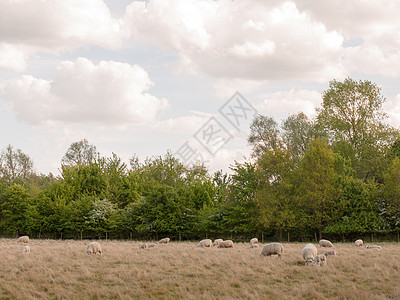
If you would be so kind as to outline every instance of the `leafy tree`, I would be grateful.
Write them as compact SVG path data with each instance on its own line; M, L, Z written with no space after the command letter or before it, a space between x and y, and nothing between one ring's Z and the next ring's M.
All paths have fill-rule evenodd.
M95 199L91 205L91 209L88 213L86 223L89 227L89 229L93 230L96 234L105 233L107 239L107 234L113 227L113 215L116 211L116 205L112 203L107 199Z
M72 143L68 149L66 153L62 159L62 164L71 166L78 165L83 165L93 163L97 161L98 155L97 151L95 146L90 144L87 139L80 140L82 141Z
M13 146L8 145L6 149L1 152L0 157L0 178L8 182L11 182L18 178L26 180L33 174L34 174L33 169L33 163L29 156L21 151L20 149L14 150Z
M253 149L253 156L258 157L262 155L265 151L270 150L274 150L283 146L283 142L280 136L280 130L277 122L273 118L261 115L257 115L252 122L250 126L250 133L248 137L248 143Z

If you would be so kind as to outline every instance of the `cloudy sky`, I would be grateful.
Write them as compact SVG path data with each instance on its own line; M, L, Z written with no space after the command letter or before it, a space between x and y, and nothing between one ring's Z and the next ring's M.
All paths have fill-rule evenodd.
M58 174L61 160L71 143L86 138L105 157L114 152L126 161L135 153L142 159L171 151L185 163L197 159L205 161L212 171L222 169L226 172L235 159L241 161L251 153L246 141L249 121L255 112L280 119L301 111L311 117L321 102L321 92L327 89L330 79L342 80L349 76L355 79L370 80L380 85L387 100L385 106L391 125L399 127L400 120L400 2L395 0L341 0L333 1L293 0L289 1L207 0L0 0L0 151L10 144L32 157L37 172Z

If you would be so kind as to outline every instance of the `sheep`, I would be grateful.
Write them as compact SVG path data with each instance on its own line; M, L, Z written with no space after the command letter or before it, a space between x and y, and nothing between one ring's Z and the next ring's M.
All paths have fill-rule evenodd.
M231 240L226 240L221 242L220 242L217 247L218 248L233 248L233 241Z
M281 256L283 252L283 245L279 243L270 243L265 245L264 246L260 254L260 255L264 256L268 256L272 257L273 256L270 256L275 254L279 256L277 257L281 259Z
M368 249L369 249L377 251L382 250L382 247L378 245L367 245L365 246L367 250Z
M320 247L334 247L332 243L331 242L327 240L321 239L319 242Z
M336 256L336 250L332 249L333 250L329 250L324 253L324 254L326 257L331 256Z
M258 244L258 238L252 238L250 241L250 245L254 244Z
M146 243L143 243L140 247L140 249L148 249L148 247Z
M355 241L355 245L358 247L364 246L363 245L363 240L359 239Z
M146 246L149 248L155 247L156 245L156 243L150 243Z
M98 252L102 257L102 250L100 244L97 242L92 242L88 244L87 249L87 254L90 255L94 254L95 256Z
M250 248L258 248L259 246L260 245L256 243L254 244L250 244Z
M214 239L213 246L218 246L219 243L223 241L223 239L216 239L215 241Z
M27 236L22 236L17 239L17 243L20 242L25 243L29 243L29 237Z
M168 238L164 238L162 239L158 242L159 244L168 243L170 242L170 238L166 237Z
M317 255L317 249L314 244L306 244L304 248L302 250L302 256L305 261L305 265L310 265Z
M313 266L317 264L319 266L320 266L322 261L324 267L327 263L327 259L325 255L324 254L320 254L319 256L318 254L312 262L312 264Z
M22 253L30 253L30 247L27 245L23 248Z
M197 247L211 247L212 245L212 243L211 239L205 239L201 240L198 244Z

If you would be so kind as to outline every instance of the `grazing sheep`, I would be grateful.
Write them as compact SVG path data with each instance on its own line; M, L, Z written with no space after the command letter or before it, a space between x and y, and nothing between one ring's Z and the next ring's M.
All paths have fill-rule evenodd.
M30 248L28 245L24 247L22 251L24 253L30 253Z
M363 240L359 239L355 241L355 245L358 247L364 246L363 245Z
M309 243L311 244L306 244L305 246L302 250L302 256L305 261L305 265L310 265L317 255L317 249L314 244L313 244Z
M100 244L97 242L92 242L88 245L87 250L87 254L90 255L94 254L95 256L98 252L99 253L101 257L102 255L102 250Z
M233 241L231 240L226 240L221 242L220 242L217 247L218 248L233 248Z
M258 248L259 246L260 245L256 243L254 244L250 244L250 248Z
M331 242L327 240L321 239L319 242L320 247L334 247L332 243Z
M312 262L312 264L313 266L317 264L319 266L320 266L322 261L324 267L327 263L327 259L325 255L324 254L320 254L319 256L318 254Z
M271 243L264 245L264 246L260 254L260 255L264 256L268 256L273 257L270 255L278 255L278 259L279 257L280 259L283 252L283 245L279 243Z
M170 238L164 238L162 239L158 242L159 244L168 243L170 242Z
M217 239L215 240L214 241L213 246L218 246L221 241L222 243L223 239Z
M382 250L382 247L378 245L366 245L365 247L368 249L375 250L377 251Z
M22 236L18 238L17 241L17 242L28 243L29 243L29 237L27 236Z
M326 257L331 256L336 256L336 250L332 249L333 250L329 250L324 253L324 254Z
M212 240L210 239L205 239L201 240L198 244L197 247L211 247L212 245Z
M258 244L258 238L252 238L250 241L250 245L254 244Z
M150 243L147 245L149 249L150 248L157 246L156 245L156 243Z
M148 249L148 247L146 243L143 243L140 247L140 249Z

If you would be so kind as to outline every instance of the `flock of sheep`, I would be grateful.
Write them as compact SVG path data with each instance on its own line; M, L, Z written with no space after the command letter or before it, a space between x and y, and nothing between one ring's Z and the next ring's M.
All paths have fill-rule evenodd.
M319 254L316 246L311 243L306 244L302 250L302 256L305 262L305 265L320 266L325 266L327 263L327 256L336 256L336 250L332 249ZM232 240L215 239L213 243L211 239L202 239L197 245L197 247L211 247L215 246L218 248L233 248L234 244ZM268 256L276 255L281 258L283 251L283 245L280 243L269 243L264 245L260 254L260 255L265 257ZM94 255L99 254L101 257L103 253L101 246L98 242L90 242L87 247L87 255ZM164 238L155 243L141 244L140 249L148 249L154 247L158 244L166 244L170 242L170 238ZM322 248L334 248L334 245L328 240L323 239L319 241L319 246ZM17 243L29 244L29 236L22 236L17 239ZM258 248L259 246L257 237L250 240L250 248ZM382 247L377 245L366 245L364 248L378 251L382 249ZM357 247L363 247L363 240L359 239L354 242ZM26 244L21 252L26 253L30 253L30 247Z

